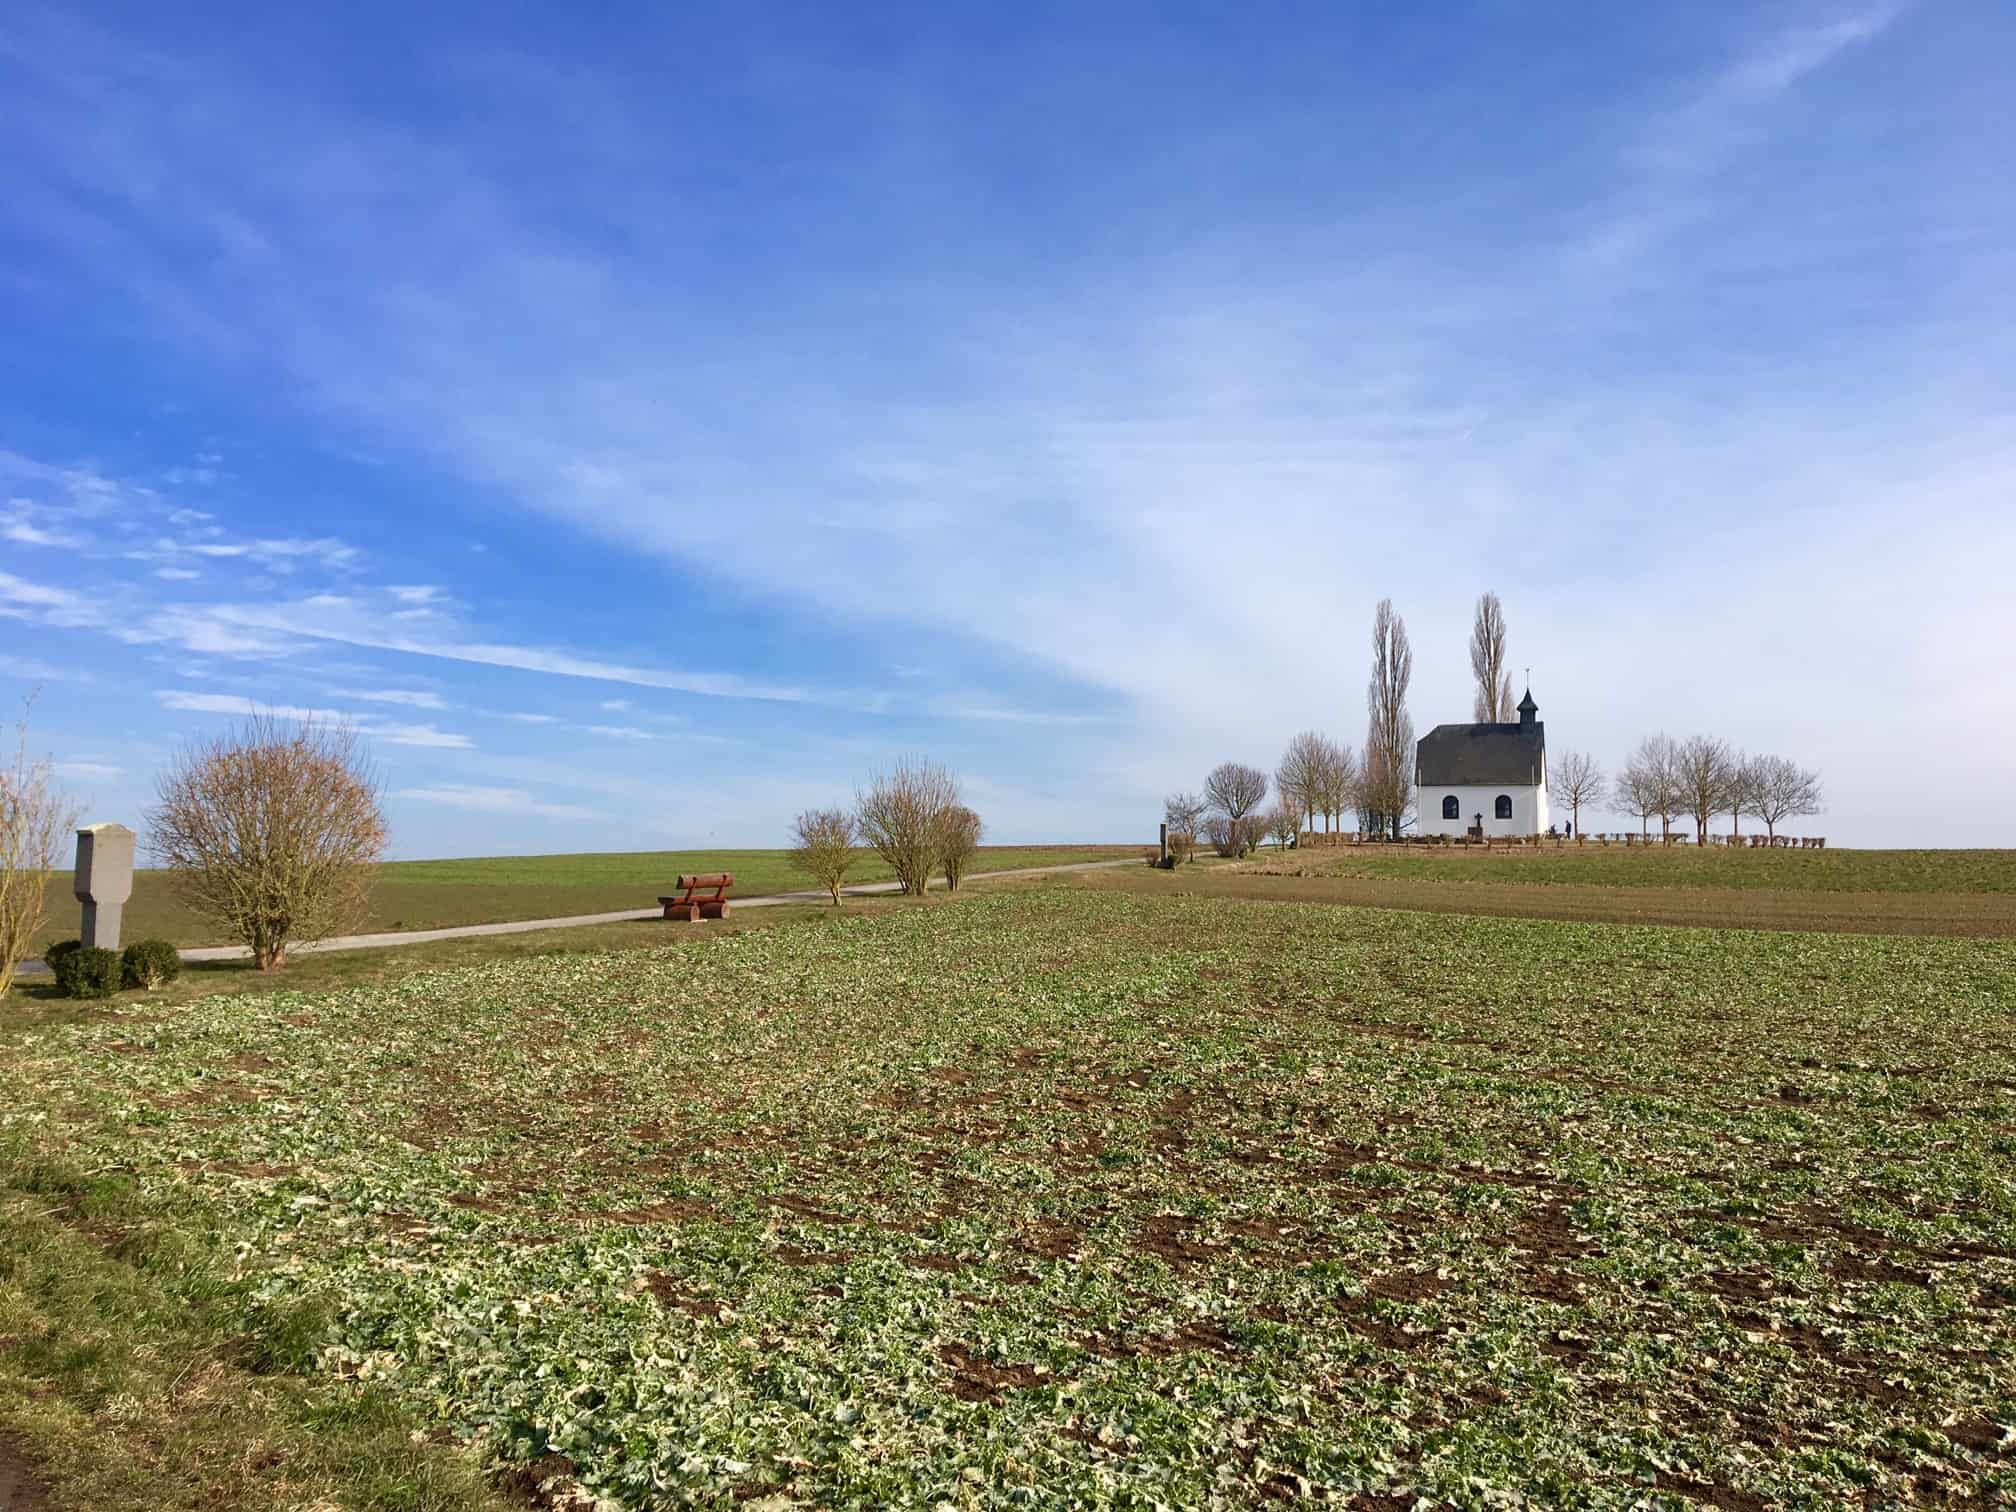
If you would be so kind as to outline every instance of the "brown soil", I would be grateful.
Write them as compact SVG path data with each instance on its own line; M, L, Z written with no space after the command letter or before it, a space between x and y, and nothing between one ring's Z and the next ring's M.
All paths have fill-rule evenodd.
M634 1226L673 1223L716 1217L713 1207L703 1201L686 1198L676 1198L639 1208L581 1214L582 1218Z
M502 1474L498 1482L500 1491L508 1498L533 1508L561 1508L572 1502L568 1493L575 1471L574 1463L563 1455L549 1453L536 1461L513 1466Z
M49 1512L53 1505L48 1486L23 1448L15 1440L0 1434L0 1512Z
M1662 1471L1657 1473L1656 1482L1660 1489L1684 1496L1697 1503L1729 1512L1764 1512L1768 1504L1755 1494L1718 1484L1697 1481L1672 1472Z
M1837 893L1756 889L1656 888L1555 883L1282 876L1208 871L1174 877L1159 872L1138 876L1124 869L1077 878L1073 885L1133 892L1332 904L1428 912L1600 922L1778 930L2016 938L2016 894L1942 893Z
M715 1320L720 1318L724 1305L717 1299L697 1299L684 1296L679 1291L679 1279L665 1272L652 1272L645 1278L647 1290L664 1306L685 1312L694 1317Z
M952 1371L950 1392L961 1400L972 1402L995 1400L1006 1390L1035 1387L1044 1383L1045 1377L1034 1365L1013 1363L999 1364L975 1355L964 1345L953 1343L940 1347L939 1358Z

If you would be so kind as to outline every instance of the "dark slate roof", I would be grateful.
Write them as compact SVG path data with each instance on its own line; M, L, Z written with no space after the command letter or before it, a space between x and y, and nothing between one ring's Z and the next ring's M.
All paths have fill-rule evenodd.
M1446 724L1435 727L1417 743L1417 783L1425 787L1538 785L1544 773L1544 722L1536 720L1530 724L1508 723Z

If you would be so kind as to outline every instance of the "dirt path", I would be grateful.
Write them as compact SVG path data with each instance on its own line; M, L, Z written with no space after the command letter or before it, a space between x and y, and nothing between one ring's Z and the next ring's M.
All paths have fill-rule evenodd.
M49 1512L52 1506L44 1483L31 1462L9 1437L0 1433L0 1512Z

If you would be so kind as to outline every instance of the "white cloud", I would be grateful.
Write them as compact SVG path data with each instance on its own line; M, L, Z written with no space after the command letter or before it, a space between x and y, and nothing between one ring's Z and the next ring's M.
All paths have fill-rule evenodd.
M203 576L200 572L190 569L171 567L155 569L154 576L160 579L173 582L198 580Z
M86 627L98 625L103 619L102 611L85 597L69 590L32 582L0 571L0 613L10 613L15 617L33 618L57 627Z
M52 767L56 774L74 779L107 781L118 778L124 770L119 766L89 761L56 762Z
M525 789L456 784L443 784L434 786L399 789L392 793L393 798L435 804L482 813L584 820L599 819L601 814L582 806L541 801Z
M154 697L166 708L177 711L238 716L269 716L281 719L314 720L318 722L340 722L346 717L338 711L274 703L241 695L195 692L187 690L156 690Z
M555 722L555 716L548 714L528 712L512 712L503 716L514 721L530 724L547 724Z
M606 712L623 712L631 709L635 706L632 700L624 699L603 700L599 705L600 709Z
M431 724L407 724L359 721L360 729L368 736L391 744L444 749L473 750L473 742L464 734L442 731Z
M36 682L87 680L81 672L63 668L39 659L0 653L0 675Z
M589 733L606 738L622 740L650 740L655 738L651 732L632 726L615 726L598 724L587 726Z
M76 548L85 544L84 538L70 533L42 529L18 517L0 528L0 539L20 544L52 548Z
M361 715L338 710L271 703L242 695L173 690L157 690L154 697L166 708L176 711L240 716L264 715L275 718L349 724L367 737L390 744L429 748L467 750L475 748L467 735L441 730L431 723L412 724L389 721L368 713Z
M444 710L448 707L439 694L422 690L386 690L330 689L327 695L332 698L347 698L366 702L405 706L436 711Z
M444 596L441 589L432 585L394 585L385 587L385 592L402 604L419 606L441 602Z

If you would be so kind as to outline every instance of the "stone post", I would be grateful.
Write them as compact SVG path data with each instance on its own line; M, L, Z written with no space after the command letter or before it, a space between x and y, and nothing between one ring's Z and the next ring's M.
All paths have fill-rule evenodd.
M1160 824L1159 831L1159 863L1166 868L1170 859L1170 853L1168 839L1168 825L1165 821Z
M123 905L131 897L136 835L132 829L116 823L106 823L78 829L74 890L75 896L83 905L80 935L83 945L119 949Z

